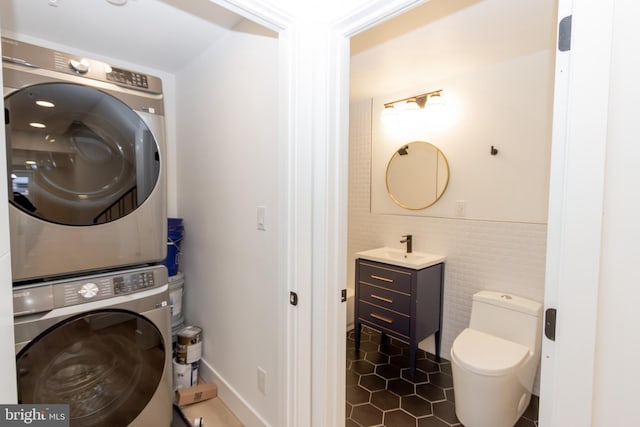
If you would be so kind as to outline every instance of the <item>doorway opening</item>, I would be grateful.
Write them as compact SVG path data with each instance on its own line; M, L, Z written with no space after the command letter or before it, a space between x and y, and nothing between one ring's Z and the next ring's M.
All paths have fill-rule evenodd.
M356 253L379 247L403 248L402 235L412 234L414 251L445 255L441 355L448 360L453 340L468 325L472 294L483 289L498 290L542 302L544 298L548 195L550 164L557 2L553 0L525 5L500 0L466 1L456 5L434 0L351 38L349 162L349 196L347 280L348 295L354 295ZM397 377L386 364L397 367L408 358L402 342L391 342L384 352L377 331L366 332L370 352L355 353L351 332L347 333L347 398L347 425L372 418L390 416L436 417L444 425L456 425L450 365L436 363L434 337L422 341L424 371L418 367L422 382L407 381L400 365ZM419 139L437 146L447 156L450 172L449 184L441 198L427 209L409 210L393 204L385 186L386 163L398 147ZM393 135L382 124L381 113L386 103L439 89L452 117L446 126L430 126ZM537 407L532 406L526 414L532 424L537 418ZM539 395L539 380L535 380L534 394ZM351 327L353 312L349 309L347 323Z

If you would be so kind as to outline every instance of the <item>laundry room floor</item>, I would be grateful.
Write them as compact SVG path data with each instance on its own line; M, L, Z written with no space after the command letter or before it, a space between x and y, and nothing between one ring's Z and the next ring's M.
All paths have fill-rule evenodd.
M355 351L354 331L347 332L346 411L346 427L443 427L462 426L455 414L455 401L450 361L443 358L438 363L433 355L418 349L415 378L409 378L409 346L392 338L387 338L385 343L381 343L381 333L363 326L361 337L360 352ZM538 427L538 397L532 396L530 405L514 427Z
M181 408L184 417L182 417L174 405L174 411L172 427L191 427L195 418L201 417L204 422L203 426L210 427L244 427L242 424L229 409L219 397L190 405Z

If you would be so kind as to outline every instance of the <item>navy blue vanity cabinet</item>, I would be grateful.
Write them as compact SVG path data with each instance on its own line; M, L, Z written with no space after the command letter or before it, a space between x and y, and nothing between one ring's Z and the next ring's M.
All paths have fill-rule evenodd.
M442 303L444 264L440 263L419 270L411 269L359 258L356 262L356 277L354 313L355 337L356 350L359 350L362 324L406 343L410 346L410 358L411 376L415 374L416 355L418 343L435 333L436 355L439 361L440 356L442 320Z

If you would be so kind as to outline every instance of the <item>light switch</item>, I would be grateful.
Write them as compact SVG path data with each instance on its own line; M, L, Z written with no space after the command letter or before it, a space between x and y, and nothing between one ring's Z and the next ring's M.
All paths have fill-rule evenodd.
M455 203L456 212L456 216L459 217L465 217L466 215L466 202L463 200L457 200Z
M266 230L265 220L266 208L263 206L258 206L257 209L257 229L260 230Z

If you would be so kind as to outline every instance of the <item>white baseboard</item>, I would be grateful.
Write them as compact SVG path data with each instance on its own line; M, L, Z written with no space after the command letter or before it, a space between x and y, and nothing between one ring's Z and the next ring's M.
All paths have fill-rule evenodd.
M271 427L250 404L231 386L224 379L215 369L202 358L199 366L199 375L206 383L215 383L218 389L218 396L238 419L247 427Z

